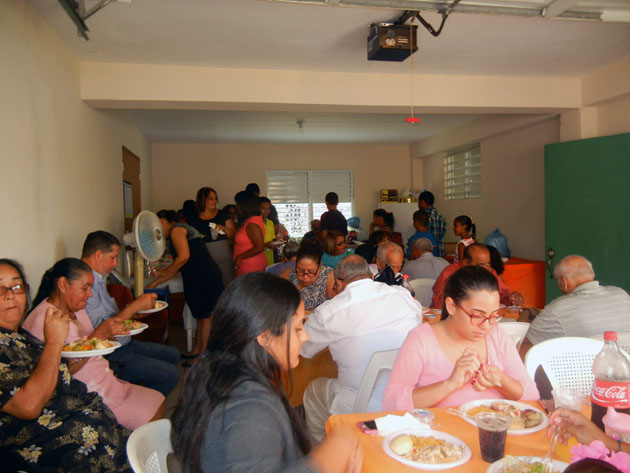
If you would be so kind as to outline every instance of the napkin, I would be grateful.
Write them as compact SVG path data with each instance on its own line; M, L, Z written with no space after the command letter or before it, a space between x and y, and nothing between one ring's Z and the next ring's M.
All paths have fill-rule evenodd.
M377 418L375 420L379 435L385 436L397 431L410 428L424 428L429 429L430 425L422 422L417 419L407 412L404 416L392 415L387 415L383 417Z

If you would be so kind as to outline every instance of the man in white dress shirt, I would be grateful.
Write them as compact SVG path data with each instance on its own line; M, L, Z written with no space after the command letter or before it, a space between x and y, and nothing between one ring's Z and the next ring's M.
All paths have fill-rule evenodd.
M433 256L433 244L428 238L418 238L413 242L412 251L413 260L405 263L401 273L409 275L410 280L422 278L437 279L440 274L450 263L444 258Z
M316 378L306 388L303 400L308 426L315 441L320 442L325 435L325 423L330 414L351 413L358 388L373 352L400 348L410 330L418 326L421 321L421 305L411 297L407 290L398 286L390 286L373 281L366 260L358 255L349 255L340 261L335 270L335 280L340 292L336 297L321 304L310 316L305 326L309 339L301 348L302 357L310 358L328 347L338 367L338 379ZM368 411L381 411L383 390L390 372L381 371L368 405Z

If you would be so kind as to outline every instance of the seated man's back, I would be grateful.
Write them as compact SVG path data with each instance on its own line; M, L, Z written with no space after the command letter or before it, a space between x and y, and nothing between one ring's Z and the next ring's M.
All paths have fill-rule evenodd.
M623 289L613 286L600 286L598 281L592 281L583 284L571 292L556 299L549 303L533 321L526 335L529 340L534 344L553 338L570 336L589 337L602 334L606 330L616 331L620 333L630 332L630 297Z
M304 404L310 430L316 440L323 438L325 419L331 414L352 412L357 391L373 352L400 348L408 333L421 322L421 306L404 288L375 282L371 279L365 260L356 254L342 259L335 271L335 277L338 283L348 280L341 293L318 307L305 324L309 339L303 346L301 352L302 356L310 358L327 347L338 366L338 379L318 378L307 387L304 398ZM368 403L368 411L381 411L382 393L388 376L380 377ZM361 278L355 279L339 273L347 271L348 261L357 263L357 267L361 266Z

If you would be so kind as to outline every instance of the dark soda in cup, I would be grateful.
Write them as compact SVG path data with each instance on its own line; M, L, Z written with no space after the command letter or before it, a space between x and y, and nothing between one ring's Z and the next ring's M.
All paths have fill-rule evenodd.
M481 454L483 460L487 462L492 463L504 457L506 435L511 423L511 418L503 414L492 412L484 412L476 415L475 419L478 429Z

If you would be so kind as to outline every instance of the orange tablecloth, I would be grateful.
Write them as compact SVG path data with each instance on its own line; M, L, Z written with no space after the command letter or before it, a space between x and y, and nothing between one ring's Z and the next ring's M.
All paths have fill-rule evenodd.
M527 260L522 258L512 257L504 264L505 270L501 277L511 291L516 291L522 294L525 300L523 307L535 307L542 308L545 304L545 265L544 261Z
M455 415L447 413L444 409L435 408L430 410L436 414L436 429L453 435L465 442L471 448L472 458L465 464L456 468L449 469L447 472L484 473L489 465L482 460L479 447L477 428ZM379 473L386 472L390 473L419 471L396 461L387 455L382 448L383 437L364 434L357 427L357 431L366 456L361 473ZM521 436L507 436L505 455L521 455L544 456L547 452L549 443L544 430L535 433ZM326 425L327 431L337 424L347 424L355 427L358 421L370 420L388 414L396 414L401 415L405 412L366 413L337 415L331 416Z
M338 374L338 369L336 364L332 358L329 350L325 349L313 358L304 358L300 356L299 366L291 371L291 383L285 375L284 383L285 389L292 405L297 406L301 404L305 388L310 381L319 377L337 378Z

